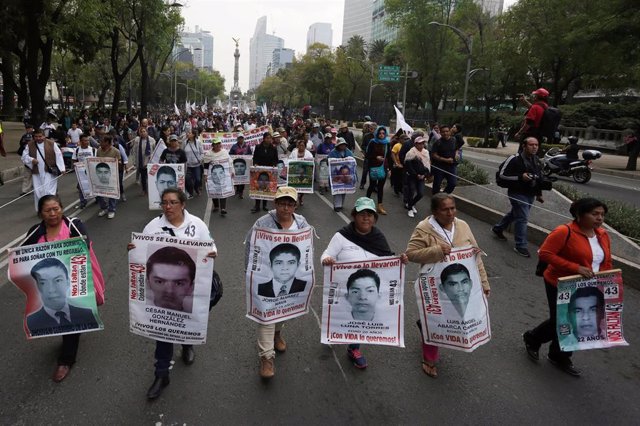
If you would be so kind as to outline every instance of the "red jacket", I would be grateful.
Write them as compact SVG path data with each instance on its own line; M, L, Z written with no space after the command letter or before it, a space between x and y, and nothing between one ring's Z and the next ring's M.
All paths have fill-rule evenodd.
M560 225L550 233L543 243L539 250L539 257L541 261L547 262L548 266L544 273L545 281L557 287L558 278L578 274L578 266L592 267L592 252L588 238L581 230L574 220L569 225L571 232L567 240L569 229L564 225ZM604 253L604 259L600 266L600 271L611 270L612 266L610 239L606 231L598 227L595 231L599 243Z

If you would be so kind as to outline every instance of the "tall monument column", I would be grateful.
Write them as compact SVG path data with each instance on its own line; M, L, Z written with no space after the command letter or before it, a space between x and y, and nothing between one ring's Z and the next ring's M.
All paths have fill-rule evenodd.
M242 93L239 87L239 59L240 55L239 48L239 39L231 38L235 43L236 48L234 54L235 61L234 68L234 83L233 87L230 92L230 100L236 107L242 97Z

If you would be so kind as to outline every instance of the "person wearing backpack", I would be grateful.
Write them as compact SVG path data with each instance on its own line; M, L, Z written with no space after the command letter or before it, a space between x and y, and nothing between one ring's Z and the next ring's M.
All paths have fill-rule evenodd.
M535 137L539 143L543 143L543 137L541 129L542 120L546 110L549 108L548 101L549 93L545 88L540 88L532 92L533 99L533 103L531 103L525 117L524 121L521 127L515 135L515 140L523 141L530 137Z

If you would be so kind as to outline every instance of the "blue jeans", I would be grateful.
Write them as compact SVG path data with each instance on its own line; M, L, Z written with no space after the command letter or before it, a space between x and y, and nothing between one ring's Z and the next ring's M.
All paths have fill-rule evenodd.
M116 211L117 199L111 198L100 197L96 197L100 207L100 209L104 210L108 210L108 212L114 212Z
M519 248L527 248L527 224L530 210L536 196L513 192L509 191L508 194L512 208L494 227L495 230L504 231L512 221L514 224L515 245Z
M419 180L417 177L407 176L406 177L409 190L409 194L407 194L409 201L407 204L409 208L413 207L423 198L424 192L424 180Z
M202 170L200 166L194 167L187 167L186 178L186 189L189 194L193 195L200 192L201 182L201 172Z
M434 195L440 192L441 184L444 179L446 178L447 184L444 190L446 193L451 194L454 190L456 186L457 182L457 166L455 165L438 163L435 167L432 168L432 173L434 178L432 186L432 194Z

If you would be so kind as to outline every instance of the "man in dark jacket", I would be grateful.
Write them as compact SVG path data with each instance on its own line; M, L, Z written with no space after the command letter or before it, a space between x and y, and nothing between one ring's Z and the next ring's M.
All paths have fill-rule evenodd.
M265 133L261 144L255 146L253 157L253 165L256 166L277 167L278 159L277 149L272 145L272 138L269 133ZM254 207L251 211L253 213L260 211L260 200L256 199ZM267 204L267 200L262 200L262 208L264 211L268 211Z
M435 195L441 191L441 184L444 179L448 182L445 188L445 192L451 194L455 188L457 183L457 169L458 157L456 141L451 135L449 126L444 125L440 127L441 138L434 143L430 152L431 160L433 164L432 171L434 179L432 189L432 194Z
M363 138L361 146L363 153L366 153L368 148L369 142L375 137L373 132L376 128L376 124L371 122L365 122L363 126ZM367 179L369 169L368 166L368 162L365 154L365 158L363 162L363 171L361 180L360 185L360 189L364 189Z
M346 123L342 123L339 128L339 130L338 137L342 137L347 143L347 148L353 152L355 149L355 139L353 134L349 129Z
M540 161L536 154L539 146L538 141L535 137L528 137L521 145L521 154L510 156L500 174L501 178L511 182L507 192L511 205L511 210L491 229L499 240L506 240L503 231L514 221L515 252L524 257L531 257L527 247L527 224L530 210L535 198L540 203L544 202L540 186L542 176L541 172L542 166Z

